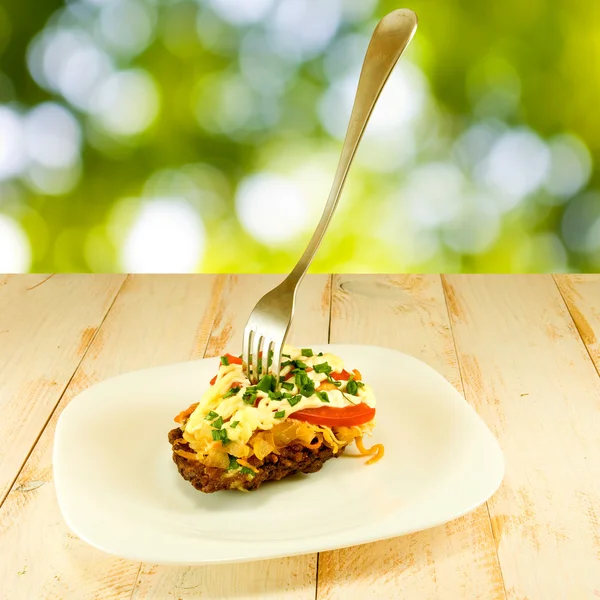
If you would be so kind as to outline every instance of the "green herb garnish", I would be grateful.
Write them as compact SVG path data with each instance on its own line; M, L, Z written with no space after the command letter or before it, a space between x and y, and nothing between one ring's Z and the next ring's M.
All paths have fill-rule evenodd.
M276 418L280 419L285 417L285 410L280 410L282 411L277 411L274 416Z
M231 422L230 424L230 428L236 428L238 425L240 421L238 420Z
M323 391L319 392L317 392L317 397L323 402L328 403L330 402L327 392Z
M313 357L314 355L312 349L302 349L301 352L302 356L307 357Z
M314 368L313 366L315 372L318 373L324 373L328 376L332 371L332 367L326 362L315 365Z
M230 365L229 360L227 356L221 356L220 359L221 365L228 366Z
M282 353L282 357L291 358L291 355L287 355L289 354Z
M356 383L358 386L360 388L364 387L365 384L361 381L356 381Z
M224 422L222 417L220 415L216 420L212 422L212 427L216 429L221 429L223 425Z
M357 395L358 390L358 386L356 381L355 381L351 379L347 382L346 391L346 392L352 395Z
M259 394L255 391L247 391L243 394L242 398L243 402L249 405L254 405Z
M323 356L323 352L319 352L317 356L320 357L322 357Z
M224 445L230 442L228 438L226 429L213 429L211 433L212 433L212 437L214 441L221 441Z
M303 361L296 359L294 362L297 368L300 369L306 370L308 367Z
M229 455L229 465L228 470L233 470L239 468L240 465L239 465L235 456Z
M226 399L235 395L239 392L241 388L239 387L232 387L223 397L223 399Z
M205 418L205 420L213 420L220 416L215 412L214 411L210 411Z
M295 374L295 382L297 387L300 388L308 383L310 380L308 376L305 372L301 371L297 371Z
M313 381L309 379L308 383L307 383L301 387L300 392L303 396L308 397L312 396L315 392L315 386Z
M277 391L273 392L274 391L269 391L268 394L269 398L273 400L281 400L283 396L282 392L281 391Z
M257 386L257 390L259 390L266 393L270 391L270 390L274 390L275 379L272 375L268 374L261 379Z
M251 469L247 467L242 467L240 471L241 474L251 475L253 477L255 476L255 472Z
M290 394L286 392L282 395L283 399L289 399L293 397L293 394Z
M294 384L290 382L282 382L281 385L281 387L287 390L291 390L290 391L294 388Z
M299 403L302 399L302 396L300 395L294 395L296 396L291 396L288 400L289 403L292 407Z

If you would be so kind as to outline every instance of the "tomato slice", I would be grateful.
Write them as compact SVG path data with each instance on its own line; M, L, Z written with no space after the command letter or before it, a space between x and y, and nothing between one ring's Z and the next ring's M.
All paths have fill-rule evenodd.
M347 371L343 368L342 372L332 372L331 375L332 378L341 381L348 381L350 377L352 374Z
M225 355L227 358L230 364L237 364L242 365L243 363L242 359L240 357L232 355L228 353L228 354Z
M323 407L306 409L295 412L290 415L290 418L307 422L316 425L337 426L351 426L364 424L372 420L375 416L376 410L364 403L341 408L337 407Z

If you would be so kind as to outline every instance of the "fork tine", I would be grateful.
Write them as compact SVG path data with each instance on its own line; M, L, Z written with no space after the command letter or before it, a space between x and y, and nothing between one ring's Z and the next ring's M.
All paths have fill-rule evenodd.
M244 331L243 345L242 352L242 357L243 361L246 366L244 371L249 380L252 382L251 377L250 363L251 345L254 336L254 332L248 323Z
M251 356L251 367L252 383L255 384L260 380L260 373L258 369L258 359L264 337L259 332L255 331L253 337L251 347L252 351Z
M262 377L269 372L268 362L269 364L269 352L274 341L266 336L263 340L262 356L261 365L261 370L260 377Z
M277 343L273 342L273 356L272 371L275 376L277 386L279 383L279 377L281 369L281 356L283 349L283 343L281 342Z

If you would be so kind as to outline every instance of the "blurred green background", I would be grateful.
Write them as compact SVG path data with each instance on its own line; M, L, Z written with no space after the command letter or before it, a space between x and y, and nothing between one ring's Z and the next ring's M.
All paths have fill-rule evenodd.
M0 271L279 272L289 271L301 253L324 205L337 161L365 49L377 20L399 5L383 0L108 0L4 0L0 7ZM384 91L357 156L336 216L311 270L318 272L494 272L595 271L600 269L600 2L585 0L414 0L409 6L419 14L420 28Z

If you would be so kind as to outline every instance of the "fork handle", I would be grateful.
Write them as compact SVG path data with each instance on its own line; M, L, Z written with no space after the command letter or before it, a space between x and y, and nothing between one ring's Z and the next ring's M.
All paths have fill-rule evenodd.
M306 273L315 254L318 249L335 211L350 167L369 119L382 90L396 63L414 35L417 25L416 13L408 9L399 9L388 14L378 23L370 41L363 64L351 116L337 169L329 196L321 218L311 239L301 258L283 283L296 288Z

